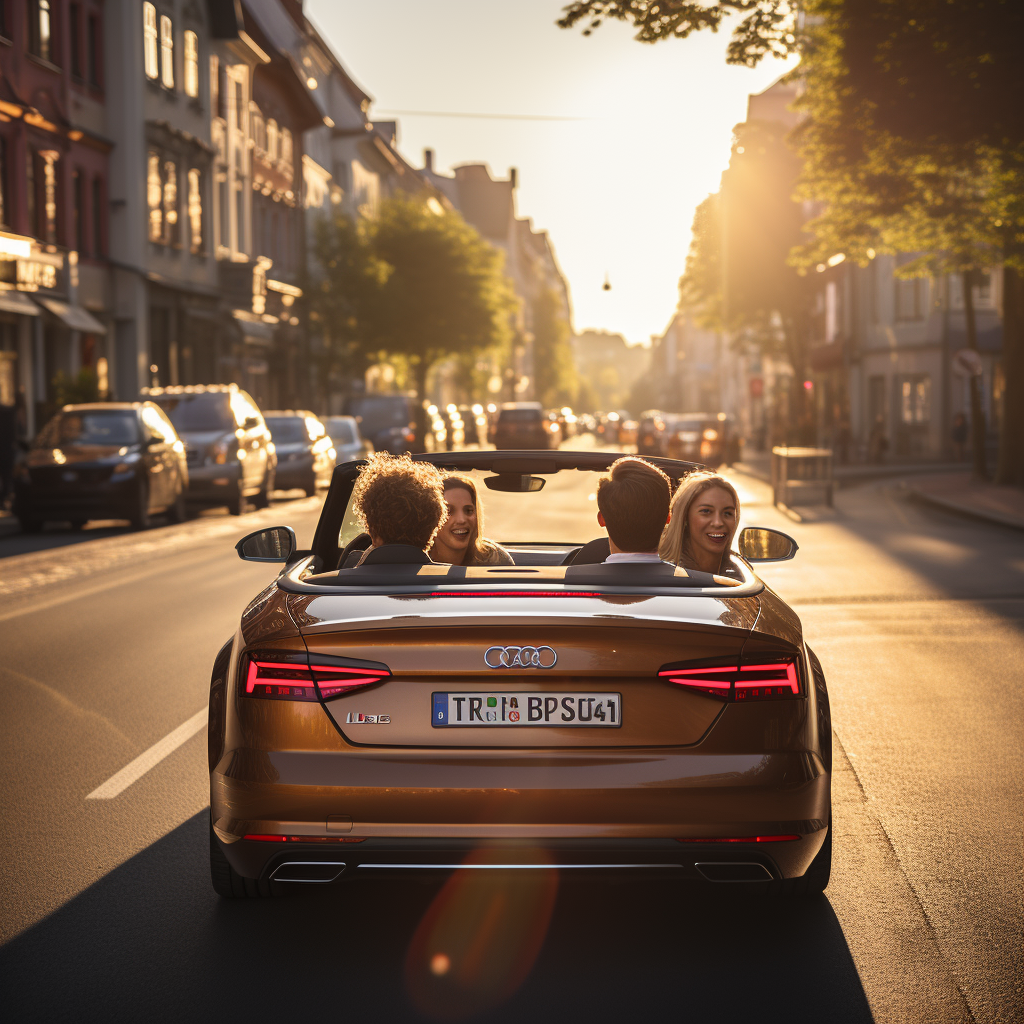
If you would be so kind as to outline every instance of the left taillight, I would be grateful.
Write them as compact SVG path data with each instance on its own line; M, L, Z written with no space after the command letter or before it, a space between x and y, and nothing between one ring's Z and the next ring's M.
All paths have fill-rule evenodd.
M268 652L248 654L245 671L243 692L245 696L269 699L300 701L331 700L374 684L391 675L386 666L363 662L359 663L340 658L309 658Z
M659 671L658 676L675 685L729 702L743 703L754 701L797 698L803 695L798 667L795 659L771 661L760 659L754 664L708 665L683 664L666 667Z

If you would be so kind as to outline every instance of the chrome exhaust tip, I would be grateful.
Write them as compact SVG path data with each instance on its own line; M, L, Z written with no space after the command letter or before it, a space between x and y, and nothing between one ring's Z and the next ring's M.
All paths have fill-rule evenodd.
M763 864L755 862L720 861L722 862L696 862L694 866L701 876L712 882L755 882L772 880L772 875Z
M316 861L288 861L277 866L271 874L270 879L277 882L308 883L329 883L335 881L345 869L346 865L342 862Z

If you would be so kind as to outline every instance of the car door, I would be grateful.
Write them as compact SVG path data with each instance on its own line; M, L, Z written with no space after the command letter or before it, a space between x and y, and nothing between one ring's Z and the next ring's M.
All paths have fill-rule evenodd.
M187 462L184 450L184 445L179 438L173 425L162 408L154 404L154 412L165 442L168 446L167 457L167 467L169 478L168 502L173 504L177 497L178 493L186 491L188 486L188 479Z

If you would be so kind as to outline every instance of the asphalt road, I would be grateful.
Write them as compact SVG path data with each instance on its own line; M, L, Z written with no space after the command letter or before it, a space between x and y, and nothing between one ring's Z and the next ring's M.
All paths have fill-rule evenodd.
M61 547L62 533L36 551L10 553L18 538L0 539L0 864L0 991L5 1021L139 1021L305 1019L326 1015L373 1020L474 1019L501 1021L674 1021L981 1022L1022 1020L1021 810L1024 793L1024 535L917 507L893 481L840 492L837 513L796 524L769 507L765 485L737 474L746 522L785 528L802 546L794 562L766 568L763 575L797 610L829 679L836 741L834 783L835 865L827 897L800 904L705 898L640 884L607 885L551 879L497 891L491 881L444 888L437 882L372 883L288 901L218 901L208 883L206 739L201 722L212 658L234 629L241 609L272 577L272 568L239 562L232 548L237 537L261 524L287 521L307 544L316 521L318 499L290 502L240 520L218 515L136 534L114 529ZM431 975L416 958L427 926L476 952L469 1003L455 1000L453 975ZM111 800L86 797L183 724L189 737ZM595 536L592 505L577 512L551 490L559 535L578 513L580 538Z

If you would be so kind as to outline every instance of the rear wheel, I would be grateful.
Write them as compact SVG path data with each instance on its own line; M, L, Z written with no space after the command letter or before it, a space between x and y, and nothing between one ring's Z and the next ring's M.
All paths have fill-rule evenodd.
M268 882L246 878L235 871L221 849L211 823L210 830L210 865L212 885L216 893L223 898L267 898L272 896Z
M234 516L241 516L246 510L246 500L244 496L241 482L239 482L237 492L228 500L227 506L229 513Z
M269 507L270 503L269 493L274 487L274 475L272 471L268 469L265 475L261 489L254 498L253 502L255 509L264 509Z
M132 527L137 530L147 529L150 524L149 507L149 493L147 485L143 482L139 485L129 517Z
M170 520L175 523L183 523L187 517L187 512L184 489L183 487L177 494L173 503L168 509L167 514Z
M44 525L44 521L38 517L28 513L18 513L17 515L22 531L27 534L37 534L41 532Z

